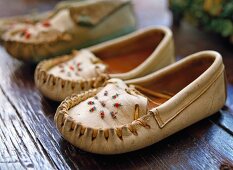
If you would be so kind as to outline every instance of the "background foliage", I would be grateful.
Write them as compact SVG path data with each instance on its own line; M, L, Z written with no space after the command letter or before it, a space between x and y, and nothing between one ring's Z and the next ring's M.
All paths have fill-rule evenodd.
M196 26L198 26L202 28L207 31L213 32L221 35L222 37L229 38L232 43L233 43L233 0L170 0L170 9L172 10L174 17L175 21L178 22L182 19L184 19L189 22Z

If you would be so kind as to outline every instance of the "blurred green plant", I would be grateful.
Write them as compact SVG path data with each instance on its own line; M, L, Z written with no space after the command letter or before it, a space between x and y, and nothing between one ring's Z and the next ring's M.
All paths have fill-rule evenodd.
M169 0L170 4L170 9L172 10L174 19L175 22L179 22L183 19L184 19L189 22L196 26L200 26L202 28L207 31L213 32L221 35L222 37L229 38L233 44L233 0Z

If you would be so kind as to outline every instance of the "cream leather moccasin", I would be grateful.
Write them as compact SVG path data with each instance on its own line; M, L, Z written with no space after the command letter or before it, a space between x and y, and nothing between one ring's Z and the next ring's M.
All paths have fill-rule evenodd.
M74 52L70 55L43 61L38 64L35 73L35 83L39 90L47 97L53 100L60 101L64 100L68 96L74 93L77 93L102 86L107 79L115 77L125 80L131 79L145 75L168 65L174 62L174 51L172 33L168 28L162 27L154 27L141 30L114 40L97 45L89 48Z
M24 28L29 24L34 24L41 21L45 20L54 16L57 12L63 8L67 8L71 6L81 0L70 0L66 1L62 1L58 3L57 4L54 8L53 10L44 12L27 14L28 15L23 15L17 16L0 18L0 42L2 38L2 36L3 34L9 30L16 27L20 27Z
M45 19L49 17L51 13L52 12L42 12L44 13L36 14L26 15L20 16L16 16L10 17L0 18L0 42L2 39L2 35L6 32L16 27L21 28L19 27L26 28L24 27L30 24L35 24L35 23Z
M105 40L113 38L133 31L136 23L133 10L132 5L130 0L119 0L115 1L107 0L88 0L74 3L70 6L66 6L58 11L52 16L45 20L32 25L32 24L16 26L8 31L2 36L6 50L14 57L21 60L35 62L39 61L45 58L53 57L59 55L69 52L73 49L89 46Z
M217 112L224 105L226 98L226 85L225 80L224 67L220 53L212 51L204 51L192 55L176 63L144 77L126 81L125 82L119 79L110 79L104 87L98 88L68 97L61 103L56 112L55 117L56 126L64 138L74 145L85 151L101 154L115 154L127 152L139 149L153 144L183 129L188 126Z

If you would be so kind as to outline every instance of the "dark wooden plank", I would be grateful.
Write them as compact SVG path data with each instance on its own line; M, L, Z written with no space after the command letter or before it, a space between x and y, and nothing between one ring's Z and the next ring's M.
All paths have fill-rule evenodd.
M233 123L232 125L233 119L233 86L229 83L227 88L228 90L228 97L226 102L226 106L220 111L221 115L219 117L215 117L212 119L211 120L216 124L222 128L226 131L233 136Z
M214 124L206 120L186 129L179 133L172 136L165 140L144 149L138 151L120 155L112 156L103 156L95 155L90 159L90 163L94 158L98 163L98 167L106 169L128 169L132 168L139 169L183 169L218 169L223 165L232 165L233 159L232 153L233 149L233 144L228 140L232 141L232 136L227 133L223 130ZM76 153L76 155L71 154L73 159L78 161L80 159L78 157L79 153L74 151L69 145L63 144L65 145L64 150L65 150L71 153ZM87 163L86 168L90 169L93 168L93 165ZM86 157L85 153L82 154ZM201 126L201 131L200 132L200 127Z
M0 88L0 101L1 105L0 110L0 165L2 169L22 169L31 168L40 169L44 167L51 169L53 166L46 157L46 155L41 147L34 140L31 136L28 135L29 133L23 122L20 119L16 111L9 102L4 95Z
M0 77L5 77L1 85L3 90L6 94L12 104L14 104L16 110L19 114L27 129L29 129L30 133L34 138L40 140L36 143L40 144L47 153L48 151L48 156L54 161L56 166L58 167L62 164L64 169L67 169L68 167L64 157L60 153L58 150L58 146L54 146L59 142L60 137L55 129L53 122L53 115L57 106L58 105L51 106L47 101L43 103L40 95L34 86L33 75L34 70L34 66L25 65L15 60L11 60L8 55L3 48L0 48L1 52L0 53L3 60L0 64L1 69L0 72ZM53 111L48 113L48 111L46 116L43 109L54 107ZM4 59L3 55L9 58ZM58 137L59 138L54 138L54 134ZM4 70L8 68L8 71ZM27 81L24 81L26 77Z

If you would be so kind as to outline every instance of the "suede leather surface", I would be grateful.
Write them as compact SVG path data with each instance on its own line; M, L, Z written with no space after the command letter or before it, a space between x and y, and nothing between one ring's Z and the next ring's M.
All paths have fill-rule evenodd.
M106 79L113 78L120 78L124 80L130 79L142 76L159 69L170 64L174 62L174 51L173 40L171 31L167 28L163 27L152 27L143 29L117 39L96 45L86 49L93 53L96 57L101 59L103 63L107 65L110 71L114 66L117 72L113 73L109 72L105 72L102 74L98 74L98 76L78 81L67 80L55 75L50 74L48 73L51 68L62 63L68 62L70 60L74 57L73 54L61 57L54 59L46 60L38 64L35 73L35 83L39 90L47 97L53 100L59 101L63 100L68 96L74 93L79 93L93 88L102 86ZM139 63L132 64L132 59L139 56L138 49L140 48L141 51L148 51L148 47L150 52L142 53L142 58ZM121 61L120 57L124 58L125 64L121 64L122 59ZM126 46L129 48L122 48L125 47ZM125 72L123 71L128 70Z
M101 0L97 1L96 0L92 1L86 1L74 3L66 8L62 8L47 20L54 20L52 19L58 16L61 12L68 11L69 15L69 19L66 17L65 21L71 20L67 23L69 23L70 27L59 30L63 27L68 24L63 25L63 19L59 26L51 29L41 31L33 36L30 32L30 36L20 37L23 35L25 30L23 28L22 33L17 36L12 36L12 30L7 31L2 37L4 41L4 45L7 51L14 57L21 60L31 62L37 62L46 58L55 57L55 56L64 54L72 50L93 44L115 37L125 34L134 30L136 23L133 10L132 4L128 1L121 0L116 2L115 1ZM78 11L84 11L94 4L101 6L107 4L110 9L110 13L103 11L102 10L104 19L99 18L95 19L99 22L89 27L85 26L77 22L78 21L71 16L80 14ZM39 30L41 29L29 29L33 32L33 30ZM33 25L28 26L33 28ZM92 19L89 20L92 22ZM95 10L99 10L97 8Z
M114 154L123 153L139 149L151 145L179 131L192 124L213 114L223 107L226 100L226 89L224 67L221 56L219 53L212 51L204 51L189 56L182 60L176 63L143 77L125 81L128 84L142 86L149 89L153 89L157 84L165 82L167 85L162 88L158 85L156 89L162 93L172 92L172 96L170 99L151 109L142 116L130 123L116 127L104 128L93 128L86 126L73 117L70 117L69 110L77 105L81 102L88 99L98 93L98 90L92 90L69 97L59 106L55 116L55 121L58 129L64 138L74 145L86 151L101 154ZM181 75L189 75L190 77L184 76L181 82L173 85L176 90L172 91L169 86L169 84L173 76L179 77ZM190 70L189 74L185 72L186 68ZM198 62L199 66L196 65ZM172 76L168 78L171 74Z

